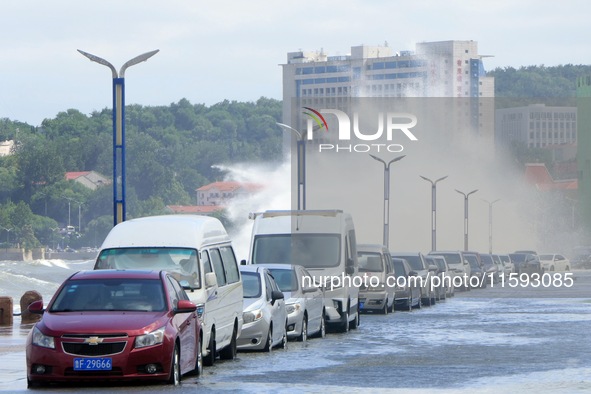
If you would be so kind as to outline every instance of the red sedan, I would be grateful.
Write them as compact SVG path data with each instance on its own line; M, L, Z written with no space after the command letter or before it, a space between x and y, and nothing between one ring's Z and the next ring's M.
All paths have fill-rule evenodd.
M101 270L76 272L62 284L45 309L42 301L33 302L29 307L30 312L43 314L41 321L34 326L29 334L26 347L27 380L29 387L53 382L122 380L159 380L178 385L183 374L193 372L200 374L202 370L200 321L197 316L196 308L178 282L169 274L162 271Z

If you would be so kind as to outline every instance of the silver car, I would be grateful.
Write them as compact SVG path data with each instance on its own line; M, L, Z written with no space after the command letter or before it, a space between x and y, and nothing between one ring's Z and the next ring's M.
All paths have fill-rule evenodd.
M370 311L385 314L393 312L395 297L395 275L390 253L386 246L377 244L357 244L357 253L359 265L359 274L363 279L362 285L359 291L359 299L362 312Z
M326 333L324 299L324 291L313 283L313 277L305 268L299 265L273 264L261 264L260 266L266 267L270 271L278 286L285 296L285 303L287 315L287 335L288 339L296 339L299 341L306 341L308 337L324 337Z
M267 268L256 265L240 266L243 284L243 323L242 330L237 343L238 350L257 350L270 351L275 347L287 347L287 315L285 306L284 295L280 290L270 272Z

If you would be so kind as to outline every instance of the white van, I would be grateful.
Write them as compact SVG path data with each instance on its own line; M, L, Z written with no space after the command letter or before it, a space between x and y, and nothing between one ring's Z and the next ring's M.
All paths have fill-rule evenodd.
M232 359L236 356L237 339L240 334L243 322L242 318L243 286L236 259L230 239L222 223L216 218L194 215L166 215L138 218L122 222L113 227L101 246L94 269L165 269L184 285L191 300L199 306L197 310L202 322L202 352L204 365L213 365L217 354L223 359Z
M341 331L346 331L350 328L357 328L359 321L359 289L355 284L354 278L358 276L358 265L354 224L351 215L340 210L286 210L255 213L250 216L254 221L250 246L249 264L294 264L304 266L313 277L314 282L325 289L325 315L327 324L335 326Z

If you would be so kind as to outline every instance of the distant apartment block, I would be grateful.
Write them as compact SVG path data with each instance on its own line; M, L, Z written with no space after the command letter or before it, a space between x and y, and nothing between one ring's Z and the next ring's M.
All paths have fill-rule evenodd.
M260 184L244 183L233 181L223 181L221 182L215 182L196 189L198 206L225 206L230 200L243 197L247 197L259 191L262 187Z
M498 109L495 115L495 138L498 145L507 146L516 143L520 143L529 148L542 148L577 144L577 107L565 107L547 106L543 104L533 104L527 106Z
M455 116L450 127L460 128L465 125L493 139L494 106L491 99L488 104L482 99L494 97L494 78L486 76L483 61L484 55L478 54L477 41L441 41L417 43L414 51L397 51L385 44L381 46L360 45L351 47L350 55L330 55L321 50L291 52L287 54L287 63L283 65L283 122L297 129L301 129L303 125L300 113L297 109L305 106L325 108L348 108L352 99L367 97L394 98L413 97L460 98L453 107L466 106L466 108L455 108L462 119Z

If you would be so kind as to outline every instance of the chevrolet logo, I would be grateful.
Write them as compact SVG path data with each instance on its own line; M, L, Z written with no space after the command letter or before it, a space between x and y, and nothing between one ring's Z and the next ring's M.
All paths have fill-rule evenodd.
M100 337L92 336L94 337L89 337L84 340L84 343L86 343L90 345L98 345L98 344L103 342L103 338L98 338Z

